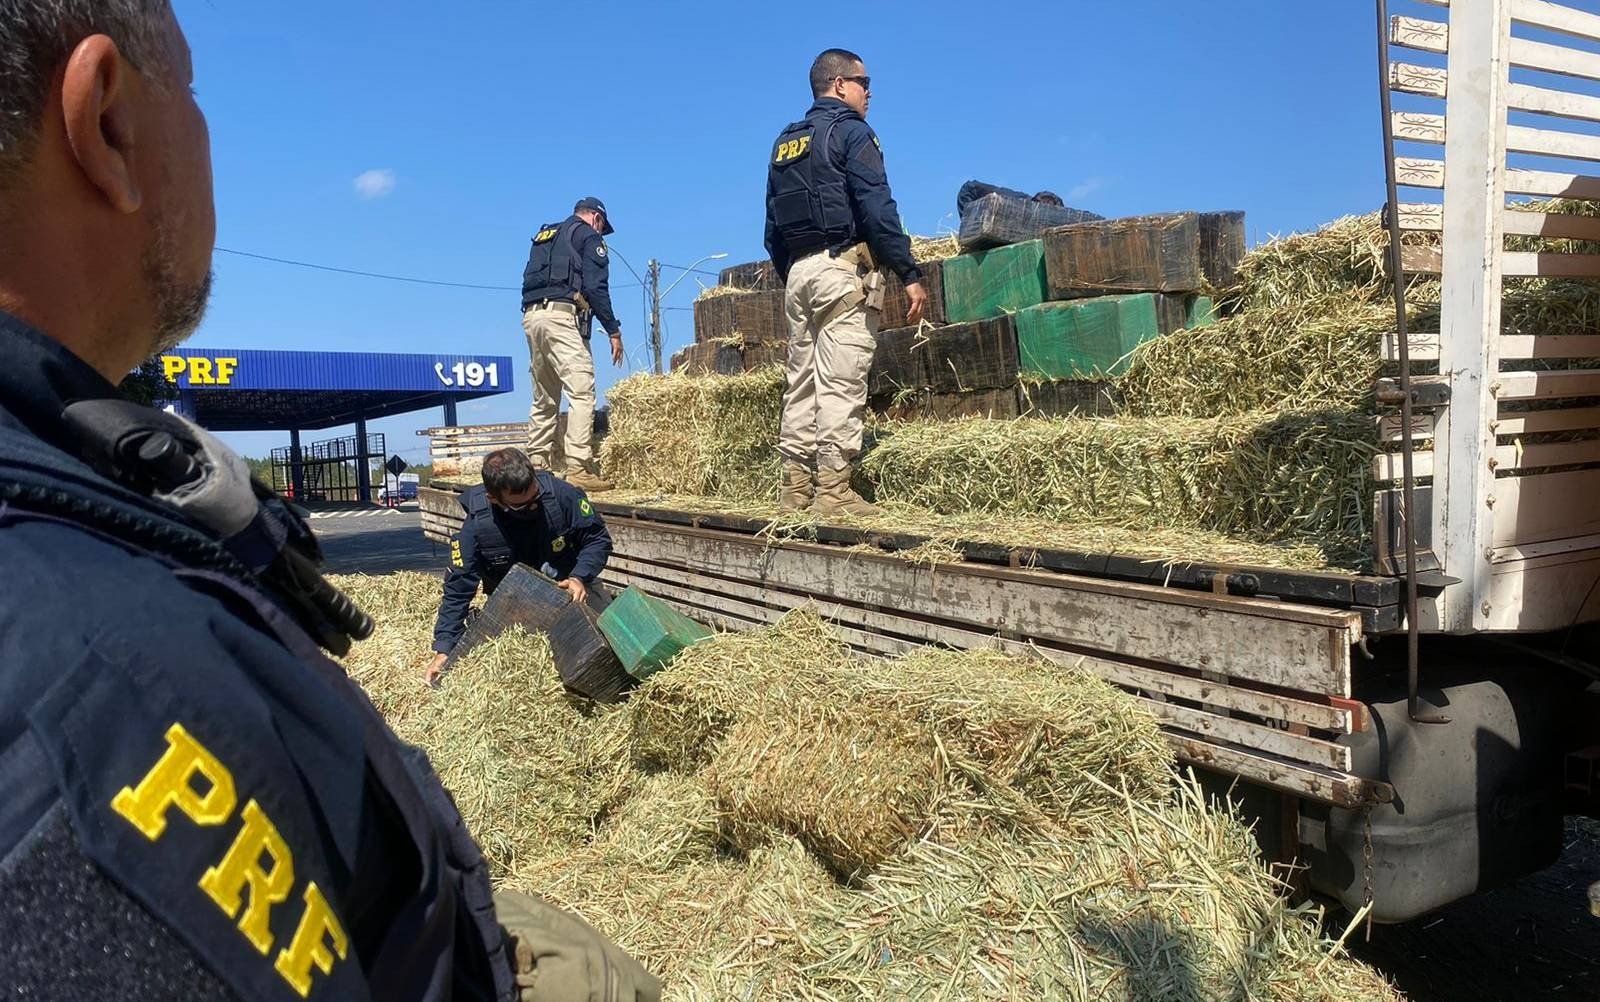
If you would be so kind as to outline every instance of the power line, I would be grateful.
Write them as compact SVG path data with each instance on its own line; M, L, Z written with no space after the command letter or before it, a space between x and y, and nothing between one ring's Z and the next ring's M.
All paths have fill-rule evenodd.
M464 283L391 275L324 265L275 257L220 247L214 249L222 253L285 265L341 274L414 284L475 290L521 292L520 287L499 286ZM638 287L639 283L631 283L613 288L622 289Z
M661 263L661 267L665 267L707 276L720 279L720 273L697 268L686 268L681 266L665 263Z

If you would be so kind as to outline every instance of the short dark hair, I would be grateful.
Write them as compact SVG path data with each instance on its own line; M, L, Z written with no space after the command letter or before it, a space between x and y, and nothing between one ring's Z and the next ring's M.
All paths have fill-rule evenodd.
M834 79L843 76L850 76L856 64L864 64L864 60L854 52L840 48L831 48L824 51L815 58L810 70L810 83L814 97L820 97L829 89Z
M511 494L519 494L533 486L536 481L536 469L528 456L520 449L509 447L492 452L484 458L481 469L482 481L487 491L492 497L501 498Z
M1064 203L1061 197L1050 191L1041 191L1033 196L1033 200L1037 202L1053 206L1063 206Z
M107 34L136 68L153 79L166 67L168 52L164 31L171 13L170 0L0 0L0 177L27 161L42 115L50 82L58 67L82 40L94 34Z

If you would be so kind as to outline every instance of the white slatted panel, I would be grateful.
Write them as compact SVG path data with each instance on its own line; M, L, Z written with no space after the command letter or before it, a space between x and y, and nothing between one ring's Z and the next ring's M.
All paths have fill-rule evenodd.
M1499 298L1482 296L1501 279L1600 279L1600 254L1569 254L1527 245L1528 238L1600 242L1600 215L1537 211L1537 199L1559 198L1600 203L1600 174L1573 172L1571 161L1600 162L1600 137L1576 131L1571 123L1600 123L1600 99L1578 81L1600 81L1600 15L1566 0L1420 0L1448 12L1448 17L1395 16L1389 25L1390 44L1421 53L1446 54L1446 69L1428 65L1435 57L1396 58L1389 72L1393 90L1442 102L1443 108L1411 107L1396 111L1391 122L1397 141L1443 148L1443 156L1397 156L1397 178L1409 188L1443 192L1443 205L1412 202L1399 207L1399 223L1406 231L1441 235L1440 246L1408 246L1402 255L1408 272L1441 276L1444 286L1440 335L1412 335L1409 356L1451 374L1452 401L1431 422L1414 423L1408 435L1438 451L1418 455L1418 473L1435 477L1435 490L1448 496L1447 515L1435 508L1434 537L1448 573L1464 580L1434 611L1444 629L1501 628L1536 621L1515 587L1517 569L1526 567L1545 588L1573 574L1551 564L1560 552L1581 557L1589 581L1600 562L1600 525L1590 512L1600 488L1600 468L1557 474L1527 472L1571 466L1600 466L1600 408L1587 401L1600 395L1600 370L1502 371L1530 360L1600 358L1600 328L1499 336ZM1391 416L1380 423L1381 438L1393 449L1408 432ZM1525 442L1525 437L1589 431L1593 438L1568 442ZM1399 456L1382 456L1374 463L1376 476L1397 476ZM1507 196L1530 196L1534 211L1501 206ZM1381 343L1385 357L1394 362L1398 349L1391 334ZM1542 116L1533 122L1507 123L1509 111ZM1509 169L1506 154L1531 158ZM1497 553L1492 567L1482 561L1486 546ZM1549 32L1583 41L1569 45ZM1515 410L1533 401L1540 411Z

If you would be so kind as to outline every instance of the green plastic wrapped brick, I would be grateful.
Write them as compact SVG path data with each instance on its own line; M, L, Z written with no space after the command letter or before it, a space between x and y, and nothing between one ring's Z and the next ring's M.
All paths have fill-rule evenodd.
M632 677L641 681L663 668L680 652L698 641L711 636L711 631L660 600L634 587L628 587L618 595L599 618L598 625L625 669Z
M950 323L962 323L993 318L1037 305L1046 299L1046 282L1043 244L1041 240L1031 240L991 250L950 258L944 262L942 275L946 316Z
M1150 294L1137 294L1048 303L1020 311L1015 317L1021 370L1057 379L1094 379L1122 374L1126 370L1130 353L1141 344L1161 334L1157 298Z

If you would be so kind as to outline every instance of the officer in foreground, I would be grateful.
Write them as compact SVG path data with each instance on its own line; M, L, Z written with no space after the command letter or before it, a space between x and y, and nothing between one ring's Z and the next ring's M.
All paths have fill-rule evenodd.
M770 154L767 188L765 244L778 276L785 281L785 305L790 331L787 384L778 442L784 468L779 506L792 510L810 509L816 516L869 515L879 511L850 488L851 467L861 447L867 385L883 300L883 267L895 273L906 286L909 324L919 323L927 296L886 177L880 142L865 120L870 100L870 79L860 57L844 49L828 49L816 58L809 74L814 103L803 119L784 128Z
M316 540L289 507L250 479L243 461L191 423L117 399L113 385L145 357L178 344L197 328L207 303L215 226L206 122L193 98L189 48L166 0L0 0L0 358L0 563L9 579L0 596L0 995L32 999L341 1000L586 999L607 986L623 999L657 999L655 980L588 926L527 895L492 897L483 858L423 754L399 743L356 685L318 647L342 654L372 623L316 574Z
M622 366L624 357L621 327L615 316L609 294L609 256L603 237L614 232L603 203L598 198L582 198L566 221L544 225L534 237L523 283L523 325L529 346L534 394L529 421L529 451L539 465L548 468L556 436L561 395L564 389L570 402L565 443L565 480L593 494L613 487L600 477L593 446L595 372L590 347L590 314L608 334L613 365Z
M612 543L604 522L582 491L535 467L527 454L510 447L489 454L482 463L482 485L465 490L460 500L466 516L460 532L451 544L450 568L444 582L444 597L436 620L433 649L436 653L425 675L430 685L436 683L450 654L464 633L467 612L481 582L486 593L492 593L517 562L541 569L578 602L584 602L611 554Z

